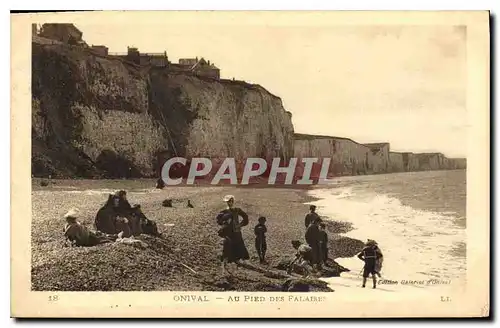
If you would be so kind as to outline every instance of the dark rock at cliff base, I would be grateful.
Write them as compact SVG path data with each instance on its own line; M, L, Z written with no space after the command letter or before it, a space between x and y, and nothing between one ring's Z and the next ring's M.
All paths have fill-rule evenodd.
M342 272L349 272L350 270L340 265L333 260L329 259L326 266L325 264L322 269L319 275L321 277L339 277ZM276 269L286 271L293 259L284 259L279 262L275 267ZM302 275L303 273L298 266L294 266L293 274L294 273Z
M289 279L284 283L282 287L282 291L289 292L309 292L310 290L310 285L306 282L302 281L298 279Z
M157 180L156 187L158 189L164 189L166 185L162 178L160 178Z
M119 178L139 178L141 175L140 170L136 168L133 162L124 156L117 153L111 149L104 149L97 157L95 163L95 167L103 173L103 177L108 179Z
M326 264L327 265L324 265L321 271L321 277L339 277L342 272L349 272L351 271L347 268L343 267L333 260L329 259Z
M335 236L329 239L328 243L329 251L329 255L334 258L339 254L342 254L342 257L352 257L357 255L365 246L363 242L359 240L348 237L342 236Z

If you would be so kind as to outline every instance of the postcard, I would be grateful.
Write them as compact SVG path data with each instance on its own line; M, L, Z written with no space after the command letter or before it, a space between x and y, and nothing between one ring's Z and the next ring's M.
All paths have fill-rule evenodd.
M326 318L489 317L490 301L489 127L490 81L489 11L398 12L274 11L105 11L95 12L12 14L11 200L11 317L235 318L260 317Z

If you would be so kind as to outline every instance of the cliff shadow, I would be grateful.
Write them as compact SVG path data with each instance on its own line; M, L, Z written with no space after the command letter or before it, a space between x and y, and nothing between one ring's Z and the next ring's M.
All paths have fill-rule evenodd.
M172 150L170 155L183 156L186 154L186 147L188 143L188 135L186 132L193 121L198 118L197 109L193 107L188 97L184 97L182 86L176 84L174 80L176 76L171 76L167 73L161 70L156 70L152 69L149 73L148 88L148 92L149 114L164 128L164 132L169 141L168 147Z
M105 149L100 153L95 162L96 168L100 170L104 178L112 179L115 178L140 178L141 174L140 170L130 160L110 149Z

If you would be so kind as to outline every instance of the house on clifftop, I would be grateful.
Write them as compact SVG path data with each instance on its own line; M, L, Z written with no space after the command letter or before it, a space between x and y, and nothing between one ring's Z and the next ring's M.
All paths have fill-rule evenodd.
M109 54L112 56L117 56L141 66L149 66L153 68L164 68L171 72L188 74L201 77L206 77L218 80L220 80L220 69L208 60L208 61L203 58L183 58L179 59L179 63L174 63L170 62L166 50L162 53L141 53L137 47L127 47L127 54ZM103 50L99 49L94 49L97 50Z
M197 56L196 58L185 58L179 59L179 64L171 64L170 66L173 71L189 72L196 76L207 77L219 80L220 78L220 69L216 67L213 63L210 63L210 60L205 60L202 56L199 60Z
M168 57L166 51L162 53L140 53L137 47L127 47L127 53L125 56L121 55L117 56L122 57L128 61L132 62L138 65L145 66L159 67L163 68L169 66L169 62Z

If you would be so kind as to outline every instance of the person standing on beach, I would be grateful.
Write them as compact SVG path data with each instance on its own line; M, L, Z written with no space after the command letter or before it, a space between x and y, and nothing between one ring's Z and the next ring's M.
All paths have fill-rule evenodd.
M319 225L320 233L319 231L320 236L320 240L321 256L322 256L321 260L322 264L327 265L328 255L328 236L326 231L326 227L325 223L321 222Z
M305 227L308 228L311 223L316 220L321 220L319 216L316 212L316 206L314 205L310 205L310 213L307 214L305 218Z
M261 264L265 264L266 263L265 259L265 255L267 250L266 236L265 235L267 232L267 228L265 224L266 220L266 218L262 216L258 218L259 223L255 226L254 231L256 237L255 238L255 245L259 258Z
M223 246L221 259L222 263L222 271L225 275L228 263L234 263L239 264L241 260L247 260L250 258L241 233L241 228L249 224L248 215L242 210L240 208L234 207L234 202L235 198L231 195L227 195L222 199L227 203L227 208L219 213L216 218L218 224L223 227L219 230L219 236L224 239L222 242ZM243 220L240 222L239 217Z
M365 288L367 279L370 274L372 275L373 283L373 289L377 288L376 287L377 264L382 258L382 254L378 248L377 244L374 240L368 239L362 251L358 254L358 258L364 261L365 263L363 271L363 282L362 287Z
M320 221L319 217L314 219L309 225L305 234L305 239L307 243L312 249L312 261L313 267L316 271L320 268L322 259L321 236L319 227Z

